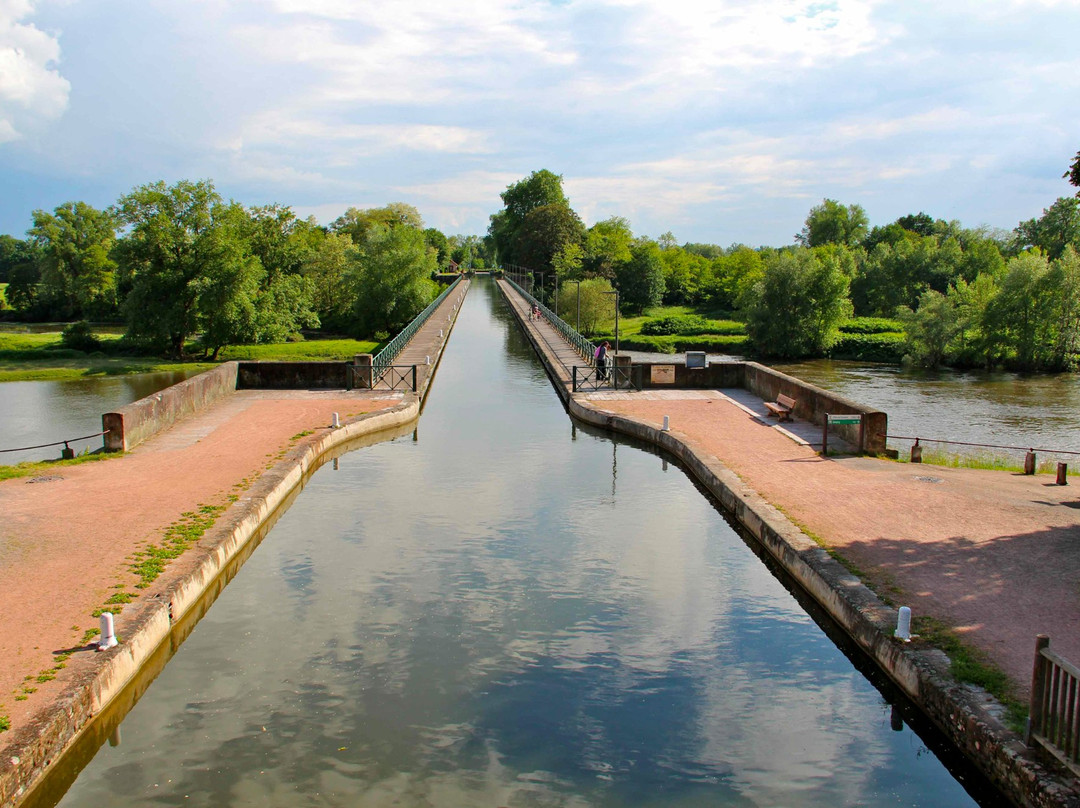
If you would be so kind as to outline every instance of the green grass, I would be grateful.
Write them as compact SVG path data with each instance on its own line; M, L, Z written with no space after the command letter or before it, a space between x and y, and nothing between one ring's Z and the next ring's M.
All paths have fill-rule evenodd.
M166 528L159 544L151 544L133 554L130 569L141 579L135 586L140 589L147 588L161 573L169 561L178 557L205 534L224 511L226 506L222 505L199 505L196 511L183 513L181 518ZM94 616L100 616L101 609Z
M10 729L11 725L9 717L5 715L0 715L0 733L4 732Z
M92 462L96 462L122 456L121 452L114 453L82 454L72 459L49 461L29 461L13 465L0 465L0 480L31 476L44 475L58 468Z
M972 684L982 688L995 697L1006 709L1005 721L1012 730L1023 733L1029 706L1017 698L1014 687L1006 674L989 660L982 651L963 641L956 631L944 621L927 616L913 618L912 630L917 636L916 642L928 644L945 652L950 660L950 672L957 681Z
M214 362L188 359L182 360L168 360L157 357L114 353L119 334L95 332L106 350L89 354L63 347L60 332L30 333L0 331L0 381L67 380L90 377L166 371L201 371L217 366ZM370 340L336 339L315 339L295 342L245 346L230 346L222 351L218 361L239 360L276 360L309 361L351 359L354 354L374 352L380 343ZM193 342L187 346L189 353L194 354L202 350Z
M922 464L956 468L963 468L1004 471L1015 473L1023 473L1023 461L1014 456L989 452L955 453L923 445ZM1037 462L1036 471L1040 474L1056 474L1057 459ZM910 462L910 450L899 450L899 462ZM1068 476L1080 475L1080 469L1073 467L1068 470Z

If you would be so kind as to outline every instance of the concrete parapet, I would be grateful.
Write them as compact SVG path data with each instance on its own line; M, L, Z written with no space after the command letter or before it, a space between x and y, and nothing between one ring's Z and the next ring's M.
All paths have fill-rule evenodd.
M343 361L246 361L238 363L236 389L346 389L352 386L352 363Z
M215 368L102 416L102 424L105 431L104 442L106 451L126 451L179 421L200 411L235 391L237 384L238 362L227 362Z

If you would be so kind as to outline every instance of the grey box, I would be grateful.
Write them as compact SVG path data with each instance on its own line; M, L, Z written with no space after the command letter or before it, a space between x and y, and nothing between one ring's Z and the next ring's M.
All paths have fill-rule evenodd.
M688 369L695 368L703 368L707 367L706 353L702 351L686 351L686 366Z

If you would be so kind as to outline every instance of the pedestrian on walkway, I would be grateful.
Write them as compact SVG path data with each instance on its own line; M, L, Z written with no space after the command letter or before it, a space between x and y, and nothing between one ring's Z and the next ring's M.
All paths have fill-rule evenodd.
M607 341L603 341L597 348L594 356L598 379L604 380L608 379L607 354L611 344Z

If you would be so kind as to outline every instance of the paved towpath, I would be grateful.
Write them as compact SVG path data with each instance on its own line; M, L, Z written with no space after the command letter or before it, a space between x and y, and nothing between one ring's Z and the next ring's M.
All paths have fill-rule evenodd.
M1052 476L916 465L856 456L821 458L815 447L820 444L820 427L802 422L781 425L766 416L760 400L741 389L716 391L675 390L615 391L576 395L578 401L660 427L668 415L671 430L695 441L800 526L863 570L865 579L896 604L912 606L914 616L932 616L949 622L1009 675L1021 696L1028 692L1036 634L1050 634L1054 650L1080 664L1080 485L1056 486Z
M228 506L291 448L318 439L328 431L335 411L344 423L360 415L400 404L410 394L386 391L304 390L240 390L119 456L94 463L60 467L41 476L0 481L0 607L5 627L0 633L0 715L11 719L11 732L0 733L0 748L35 716L48 711L62 693L69 671L62 668L53 680L47 678L58 653L95 654L84 634L99 624L92 612L118 591L138 594L136 577L129 567L131 554L144 545L159 542L165 529L202 505ZM401 352L396 364L422 362L430 355L433 365L417 369L422 391L445 343L468 281L463 281ZM183 573L186 556L172 562L160 580Z

